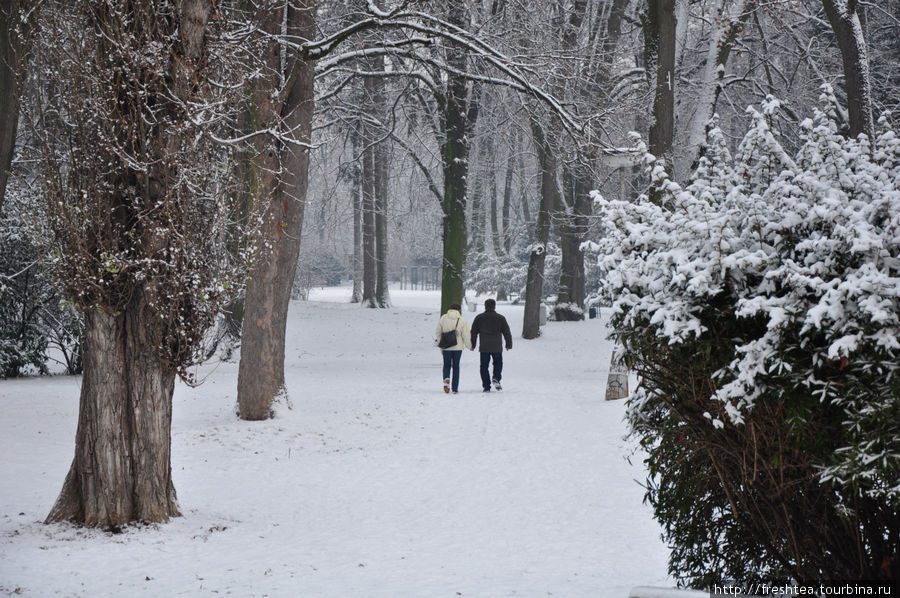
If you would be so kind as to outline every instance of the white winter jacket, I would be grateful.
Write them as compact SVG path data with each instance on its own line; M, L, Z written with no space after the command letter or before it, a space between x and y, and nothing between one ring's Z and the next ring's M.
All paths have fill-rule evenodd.
M439 341L443 332L447 332L456 329L457 333L457 345L444 349L450 351L468 349L472 349L469 326L465 319L462 318L460 312L451 308L447 313L442 316L439 321L435 333L435 342Z

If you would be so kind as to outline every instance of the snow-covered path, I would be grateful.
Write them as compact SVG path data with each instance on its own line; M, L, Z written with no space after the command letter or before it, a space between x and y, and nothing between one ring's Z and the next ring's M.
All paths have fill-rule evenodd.
M173 471L184 516L168 524L112 535L93 530L39 524L57 495L71 459L77 412L78 380L61 377L0 382L1 435L8 455L0 464L0 593L30 596L250 596L392 598L542 596L625 598L632 585L666 585L666 550L642 497L643 470L625 460L632 448L624 436L623 403L603 401L610 347L599 319L580 324L550 323L539 340L521 340L521 307L500 305L514 332L514 350L505 354L504 392L481 394L476 354L465 352L459 395L445 395L441 389L440 356L431 341L439 301L436 293L393 291L394 309L369 311L344 302L345 289L319 291L311 301L292 304L286 371L293 409L280 408L276 420L244 423L234 418L236 363L202 367L207 382L197 389L177 387L173 428Z

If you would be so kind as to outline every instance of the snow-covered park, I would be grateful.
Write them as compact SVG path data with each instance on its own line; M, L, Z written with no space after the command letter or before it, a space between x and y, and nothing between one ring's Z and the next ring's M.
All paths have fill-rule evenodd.
M634 442L625 438L624 402L603 400L611 352L603 317L579 323L547 323L539 340L518 339L523 308L501 303L497 309L511 321L515 347L505 355L503 392L481 393L476 354L464 352L459 395L442 393L440 356L431 339L441 303L438 291L392 291L392 309L371 310L350 304L348 287L312 290L309 301L290 304L286 373L291 404L279 404L275 420L244 422L235 417L236 362L209 362L196 371L205 382L195 389L178 383L174 401L172 465L182 516L166 524L126 528L119 534L61 524L43 525L71 463L78 413L79 377L52 376L0 381L0 433L6 454L0 466L0 594L37 597L200 596L339 598L540 597L626 598L635 585L672 585L666 574L667 551L649 506L642 503L645 472ZM463 308L469 323L475 314Z

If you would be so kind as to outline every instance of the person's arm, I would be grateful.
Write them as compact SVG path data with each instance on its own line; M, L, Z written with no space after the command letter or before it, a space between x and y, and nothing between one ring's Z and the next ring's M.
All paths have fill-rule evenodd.
M473 345L468 324L465 320L462 320L462 336L464 347L468 348L469 350L473 350Z
M510 328L507 321L504 316L503 323L503 328L502 332L506 342L506 350L512 350L512 337L511 333Z
M471 330L469 349L473 351L477 343L477 337L479 333L480 325L480 314L475 317Z

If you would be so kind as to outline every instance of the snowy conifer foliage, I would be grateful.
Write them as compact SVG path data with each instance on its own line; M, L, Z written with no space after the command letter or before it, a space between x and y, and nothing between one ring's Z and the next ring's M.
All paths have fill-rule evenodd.
M599 244L603 292L614 302L613 332L643 381L631 403L630 422L650 454L649 497L673 547L672 572L695 583L771 575L799 578L898 575L900 493L900 140L883 118L875 140L842 138L831 114L821 111L801 124L801 148L791 156L771 127L780 103L769 97L759 109L748 109L754 122L732 158L719 128L711 127L706 152L690 184L682 189L648 156L652 176L663 191L663 205L595 199L609 232ZM829 88L824 89L822 106L835 106Z

